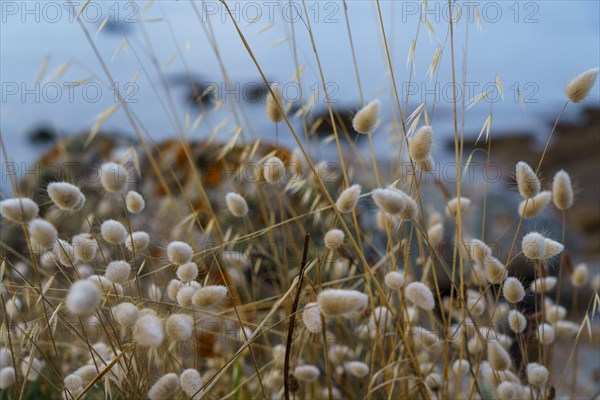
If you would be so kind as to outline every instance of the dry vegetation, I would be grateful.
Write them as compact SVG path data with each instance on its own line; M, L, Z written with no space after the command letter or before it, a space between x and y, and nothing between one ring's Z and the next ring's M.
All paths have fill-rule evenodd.
M196 168L191 144L180 138L175 156L139 135L135 150L97 162L98 180L82 179L64 170L64 177L38 184L44 192L28 193L20 182L12 182L15 197L1 201L2 222L0 398L146 398L155 399L240 398L382 398L541 399L597 396L598 382L578 373L579 344L591 341L593 321L600 305L600 276L593 276L585 264L571 265L578 257L563 246L570 207L577 207L568 171L557 171L552 180L539 180L537 173L544 159L513 165L515 194L523 198L514 215L508 249L493 248L498 238L481 237L464 221L495 206L486 201L486 185L479 205L470 199L460 177L453 183L425 181L435 165L431 147L437 142L426 106L421 108L422 124L411 124L396 91L396 79L392 73L392 91L401 135L397 160L390 165L376 160L370 136L382 125L379 100L371 101L354 115L353 129L369 138L371 160L347 161L340 148L341 131L332 133L339 152L339 168L332 172L308 151L307 132L297 133L278 86L270 86L266 113L279 127L279 135L293 135L298 148L290 151L248 140L209 147L218 163L235 154L235 172L209 185L206 171ZM581 102L593 87L598 70L591 70L574 79L566 89L567 104ZM548 208L563 219L563 237L553 237L535 222L537 215ZM561 287L592 295L582 304L564 305L560 298ZM462 153L462 135L455 123L455 155L458 168L468 163ZM449 27L448 65L454 72L453 26ZM455 122L465 110L454 101ZM528 274L513 273L517 262ZM410 172L400 167L410 162Z

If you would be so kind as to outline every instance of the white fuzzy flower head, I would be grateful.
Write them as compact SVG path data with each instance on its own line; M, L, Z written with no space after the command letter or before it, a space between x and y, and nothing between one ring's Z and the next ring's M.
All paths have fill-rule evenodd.
M588 283L589 279L589 270L586 264L580 264L575 267L571 276L571 282L573 286L577 288L583 286Z
M167 373L158 380L154 384L150 389L147 394L148 399L153 400L163 400L171 398L175 395L179 388L180 384L179 377L174 373Z
M229 210L234 216L238 217L242 217L246 216L249 210L248 205L245 199L240 195L236 193L230 192L225 196L226 204Z
M283 161L279 158L275 156L272 156L265 161L263 165L263 173L265 180L269 183L274 183L279 181L282 177L285 171L285 167Z
M566 97L573 103L578 103L584 100L588 95L595 83L599 70L598 68L594 68L584 72L578 76L573 79L567 86L565 90Z
M552 193L549 191L542 191L530 199L525 199L520 202L518 209L519 215L525 219L530 219L535 217L544 210L544 209L550 202L552 198Z
M430 154L433 138L433 131L431 126L422 126L415 132L413 137L409 143L409 154L412 159L416 161L425 161Z
M493 342L488 343L487 349L488 355L488 359L493 369L499 371L503 371L509 369L511 365L511 360L510 356L503 346L495 341L491 341Z
M193 400L200 399L204 393L201 389L203 385L203 381L200 374L197 370L189 368L181 372L180 377L180 382L181 388L185 393L188 396Z
M220 285L211 285L202 287L195 292L191 300L193 305L203 308L207 308L216 306L220 304L225 298L227 294L227 287Z
M374 128L377 123L380 109L381 105L380 101L377 99L370 102L357 112L353 118L352 122L354 130L359 133L363 134L367 134L371 132Z
M557 282L557 278L550 276L546 276L548 277L539 278L533 281L530 286L530 290L534 293L546 293L552 290L555 286Z
M539 179L536 174L534 170L526 163L521 161L517 163L516 168L516 179L519 191L522 197L526 199L530 199L537 195L540 191L541 185Z
M192 302L192 298L196 291L200 289L194 286L183 286L183 283L177 292L176 298L178 305L185 308L189 307Z
M317 380L320 374L320 372L318 368L312 365L301 365L296 367L294 371L294 375L299 381L304 382L313 382Z
M403 221L415 221L418 216L419 212L419 206L417 202L413 198L404 192L400 192L403 194L406 204L403 211L398 214L398 218Z
M69 267L73 266L76 260L75 253L74 249L72 245L66 241L59 239L54 243L53 250L55 255L58 261L64 266Z
M170 300L176 301L178 291L179 291L183 284L182 282L177 279L172 279L167 286L167 294Z
M137 252L142 251L148 248L150 242L150 238L147 232L140 231L135 231L137 232L132 232L130 236L128 236L125 242L125 246L132 252Z
M47 190L48 194L53 203L59 208L64 211L80 210L85 203L85 197L79 188L72 184L65 182L53 182L47 185Z
M139 314L139 308L132 303L128 302L124 302L117 305L112 308L113 315L118 324L124 326L128 326L133 325L137 321Z
M546 323L545 323L538 325L537 332L537 338L540 343L544 345L549 345L553 343L555 339L555 333L554 328L550 325Z
M31 237L31 239L41 246L46 247L51 245L58 239L58 234L56 229L53 224L43 219L39 218L35 218L29 222L28 226Z
M32 200L28 198L13 198L0 201L0 214L5 218L16 223L26 223L36 217L39 211L38 205Z
M324 289L317 297L319 308L322 314L329 317L337 317L353 313L366 307L368 303L369 297L365 294L355 290L335 289Z
M97 286L92 282L88 280L81 280L73 283L69 291L65 301L66 308L73 314L78 315L84 315L92 313L99 304L101 299L100 292Z
M564 250L564 246L560 243L551 239L547 238L545 240L545 246L546 250L543 257L544 260L555 256L559 254Z
M114 162L109 162L101 165L100 170L100 180L102 185L105 190L111 193L116 193L120 192L125 188L127 181L128 175L128 171L122 166Z
M527 378L530 385L538 387L542 386L546 383L549 374L547 368L537 363L529 363L527 366Z
M21 364L21 371L23 376L27 376L27 381L33 382L37 380L40 374L43 367L42 361L34 357L26 356L23 360Z
M330 229L325 235L324 240L325 246L331 250L335 250L342 245L344 241L345 235L343 231L339 229Z
M302 313L302 319L305 326L308 331L312 333L320 333L322 328L321 316L317 302L311 302L306 304Z
M472 239L471 242L466 243L469 249L472 260L476 262L478 265L483 266L486 258L492 256L492 252L490 248L487 244L480 240L476 239Z
M105 277L112 282L121 284L127 281L129 277L131 270L130 264L125 261L120 260L110 262L107 267L105 273Z
M136 321L134 331L134 338L140 346L149 347L157 347L162 343L164 336L164 332L162 322L159 317L149 314L142 316Z
M508 381L504 381L499 384L497 388L498 398L500 400L515 400L519 394L518 388L515 383Z
M282 94L281 88L279 84L272 84L270 87L272 91L269 91L266 106L266 112L268 117L272 122L277 123L283 120L285 114L286 106L285 101Z
M469 373L470 369L470 363L466 360L462 359L458 359L452 364L452 368L453 372L457 375L465 375Z
M431 310L435 307L435 303L433 295L431 290L424 284L420 282L411 282L406 288L404 292L406 296L414 305L419 307L427 311Z
M16 382L16 376L15 369L12 367L8 366L1 369L0 370L0 390L4 390L9 388L15 384Z
M387 273L384 279L384 281L387 287L393 290L398 290L403 286L404 282L404 277L403 273L395 271L392 271Z
M574 200L573 190L570 177L568 173L563 170L559 170L555 175L553 179L552 191L553 201L556 207L561 210L566 210L572 207Z
M471 200L465 197L460 198L456 197L447 202L445 211L448 216L456 218L458 214L459 207L462 216L467 211L471 204Z
M126 196L126 206L127 210L131 213L138 213L142 211L145 207L145 201L141 194L135 191L129 191Z
M83 387L83 381L79 375L75 374L71 374L67 376L66 376L64 380L65 389L66 387L71 393L76 392L82 391Z
M525 256L530 259L534 260L538 260L543 259L546 253L546 238L542 235L536 232L531 232L523 237L522 242L522 250Z
M554 324L560 320L562 320L566 317L567 313L566 308L560 305L555 304L550 306L545 307L545 318L549 323Z
M174 340L179 341L183 341L187 340L192 337L193 329L193 320L191 316L184 314L172 314L167 318L166 323L166 330L167 336Z
M511 310L508 314L508 320L509 326L512 331L516 333L520 333L524 331L527 325L527 319L523 314L516 310Z
M383 189L376 189L372 191L372 197L375 203L381 211L387 214L394 215L399 214L405 209L406 205L406 199L400 191L388 188Z
M113 219L110 219L103 222L101 226L101 235L108 243L117 245L125 243L128 235L128 231L123 224Z
M525 295L525 290L521 282L516 278L512 277L508 277L504 282L503 287L503 294L506 300L511 303L516 303L520 302L524 299Z
M199 271L197 263L192 262L188 262L180 265L177 269L176 273L178 278L183 282L187 282L195 280L198 275Z
M191 261L193 254L193 250L191 246L186 243L179 241L171 241L167 247L167 255L168 259L171 263L179 265L187 263Z
M90 262L94 261L97 255L99 247L97 242L93 235L85 233L83 233L73 237L72 241L72 245L74 250L75 257L79 260L85 262Z
M358 361L349 361L344 363L344 369L351 375L358 378L363 378L369 374L370 367L366 363Z
M336 206L340 213L347 214L352 212L355 208L358 202L361 192L361 185L355 184L346 189L341 193L336 202Z

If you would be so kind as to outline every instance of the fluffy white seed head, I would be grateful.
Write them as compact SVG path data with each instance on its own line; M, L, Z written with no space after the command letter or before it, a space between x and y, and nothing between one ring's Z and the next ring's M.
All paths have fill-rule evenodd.
M88 280L81 280L73 283L65 300L65 304L67 308L72 314L79 315L84 315L92 313L99 304L101 299L100 292L97 286L92 282Z
M366 363L358 361L349 361L344 363L344 369L351 375L358 378L363 378L369 374L370 367Z
M537 332L537 338L540 343L544 345L549 345L553 343L555 339L555 335L554 328L550 325L546 323L545 323L538 325Z
M528 383L533 386L542 386L546 383L549 374L547 368L537 363L529 363L527 366L527 375Z
M238 217L242 217L246 216L249 210L248 205L245 199L240 195L236 193L230 192L225 196L226 204L229 210L234 216Z
M566 87L565 92L566 97L573 103L578 103L584 100L587 96L593 87L597 77L599 70L598 68L594 68L586 71L581 74L573 79Z
M182 307L189 307L192 302L192 298L196 292L199 288L193 286L189 286L181 286L177 292L176 299L178 304Z
M574 338L578 334L580 327L580 325L570 321L561 320L556 322L554 326L555 332L555 336L560 339L565 340L569 340Z
M545 246L546 250L544 254L543 259L547 259L555 256L559 254L564 250L564 246L560 243L551 239L547 238L545 240Z
M502 345L495 341L491 341L493 342L488 343L487 349L488 353L488 360L490 364L493 369L499 371L503 371L509 369L511 365L511 360L510 356L507 352Z
M525 199L520 202L518 209L519 215L525 219L529 219L533 218L539 214L550 202L553 194L549 191L543 191L529 199Z
M340 213L348 214L352 212L355 208L358 202L361 192L361 185L355 184L346 189L341 193L336 202L336 206Z
M150 242L150 238L147 232L141 231L135 231L137 232L132 232L130 236L128 236L125 242L125 246L132 252L137 252L142 251L148 248Z
M91 282L95 285L102 294L115 292L115 289L117 294L122 295L123 293L123 289L121 285L110 281L105 276L101 275L92 275L87 278L87 281Z
M157 347L162 343L164 336L164 332L162 322L156 315L147 314L139 317L135 324L134 334L134 338L138 344L138 345L146 347Z
M137 321L139 314L139 308L132 303L128 302L124 302L117 305L112 308L113 315L118 324L124 326L128 326L133 325Z
M355 290L335 289L324 289L317 297L319 308L322 314L329 317L337 317L349 314L361 310L367 306L369 297L365 294Z
M546 251L546 238L542 235L536 232L531 232L523 237L522 242L522 250L525 256L530 259L535 260L543 259L545 255Z
M200 374L197 370L189 368L181 372L180 377L180 384L181 388L187 396L191 397L192 400L200 399L204 393L201 389L203 385L203 380Z
M269 183L274 183L280 180L283 175L285 170L285 166L282 160L276 156L272 156L265 161L263 165L263 173L265 180Z
M286 106L285 101L283 97L280 85L274 84L270 86L272 93L269 91L266 106L266 112L268 117L272 122L277 123L283 120L285 114Z
M417 130L412 138L409 143L409 154L412 159L416 161L425 161L430 154L433 138L433 131L431 126L422 126Z
M219 305L225 298L227 294L227 287L220 285L212 285L208 286L205 286L197 290L194 294L192 298L192 302L195 306L203 308L213 307Z
M508 381L504 381L499 384L497 388L498 400L516 400L518 396L519 392L518 388L515 383Z
M183 341L187 340L192 337L193 329L193 320L191 316L184 314L172 314L167 318L166 323L166 330L167 336L174 340L179 341Z
M69 211L78 210L82 208L85 203L85 197L79 188L72 184L65 182L53 182L47 185L47 191L50 198L55 205L62 210Z
M508 323L511 330L516 333L520 333L524 331L527 325L527 321L525 316L517 310L511 310L508 314Z
M319 310L318 304L315 302L311 302L306 304L302 313L302 319L305 326L308 331L312 333L320 333L322 328L321 319L321 314Z
M295 368L294 372L295 378L302 382L313 382L317 380L319 376L320 372L318 368L312 365L300 365Z
M98 253L99 246L96 240L92 234L83 233L73 237L72 241L72 245L74 250L75 257L79 260L85 262L90 262L94 261Z
M588 283L589 279L589 270L586 264L580 264L575 267L571 276L571 282L574 287L579 287L583 286Z
M3 390L7 389L14 385L16 382L16 376L15 369L12 367L8 367L8 366L1 369L0 370L0 389Z
M375 203L379 208L382 211L387 214L394 215L399 214L405 209L406 205L406 200L400 191L388 188L383 189L376 189L372 191L372 197Z
M553 201L556 207L561 210L565 210L571 208L573 204L574 200L573 190L570 177L568 173L563 170L559 170L555 175L553 179L552 191Z
M64 266L69 267L73 266L76 260L75 253L74 249L72 245L66 241L59 239L54 243L53 250L55 255L58 261Z
M134 213L138 213L142 211L145 207L145 201L141 194L135 191L129 191L126 196L126 207L129 212Z
M417 202L413 198L407 194L403 192L401 192L404 197L406 204L403 210L397 216L400 220L405 221L414 221L417 219L419 212L419 206Z
M100 170L100 180L102 185L105 190L111 193L117 193L122 191L125 187L127 182L128 172L123 166L114 162L109 162L101 165Z
M0 214L5 218L16 223L26 223L36 217L39 211L38 205L31 199L22 197L24 198L13 198L0 201Z
M339 229L330 229L325 235L324 240L325 246L331 250L335 250L342 245L344 241L345 235L343 231Z
M405 292L406 297L411 301L414 305L419 307L426 311L431 310L435 307L435 303L432 291L424 284L420 282L412 282L406 287Z
M545 308L545 318L548 323L554 324L560 320L562 320L567 316L567 311L565 307L555 304Z
M12 364L12 352L9 348L5 347L0 347L0 369L10 365Z
M385 284L389 288L393 290L398 290L403 286L404 282L404 277L403 273L395 271L392 271L387 273L384 279Z
M37 380L40 374L43 367L42 361L34 357L26 356L23 360L21 364L21 371L23 376L27 376L28 381L32 382Z
M182 286L183 283L177 279L172 279L167 286L167 294L169 298L173 301L176 301L178 291L179 291Z
M35 218L29 222L28 226L31 237L31 239L41 246L46 247L51 245L57 240L58 236L57 231L53 224L43 219L39 218Z
M534 170L526 163L521 161L517 163L516 168L516 178L518 189L520 193L523 198L528 199L532 198L537 195L540 191L541 184Z
M524 299L525 295L525 290L521 282L516 278L512 277L508 277L504 282L503 287L503 294L506 300L511 303L516 303L520 302Z
M458 359L460 360L456 360L452 365L452 368L453 372L457 375L465 375L469 373L470 369L470 364L467 360L463 359Z
M163 400L171 398L175 395L180 385L179 377L174 373L167 373L157 380L147 393L147 397L151 400Z
M478 265L483 266L484 264L484 260L488 257L492 257L492 252L488 245L482 241L477 239L472 239L470 243L466 243L469 249L472 260L476 262Z
M363 134L367 134L371 132L374 128L377 123L381 104L379 100L377 99L370 102L357 112L353 118L352 122L354 130L359 133Z
M187 263L191 261L193 254L193 250L191 246L186 243L179 241L171 241L167 247L167 255L168 259L171 263L179 265Z
M471 200L465 197L460 198L456 197L447 202L446 207L446 214L451 217L456 217L460 206L461 216L467 211L471 204Z
M443 240L444 230L443 224L441 223L437 223L430 226L427 232L430 244L435 247L437 245Z
M416 167L423 172L431 172L435 170L435 159L430 155L429 155L423 159L416 162Z
M192 262L187 262L189 263L182 264L178 267L176 273L178 278L183 282L187 282L195 280L198 275L199 271L197 263Z
M127 281L129 277L131 270L130 264L122 260L110 262L107 267L105 273L105 277L112 282L121 284Z
M69 374L71 375L66 376L64 380L64 385L71 393L76 392L80 390L83 386L83 381L79 375L75 374Z
M548 277L539 278L535 280L531 283L530 288L533 293L546 293L552 290L555 286L557 282L557 278L550 276L546 276Z
M128 235L128 231L123 224L113 219L110 219L103 222L101 226L101 235L108 243L117 245L125 243Z

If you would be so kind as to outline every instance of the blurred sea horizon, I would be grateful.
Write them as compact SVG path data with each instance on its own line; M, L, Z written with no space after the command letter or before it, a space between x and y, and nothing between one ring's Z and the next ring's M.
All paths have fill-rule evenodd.
M243 45L225 8L217 1L198 2L195 9L189 2L156 2L149 7L147 2L90 2L80 17L133 113L152 139L158 141L181 134L191 139L204 139L215 133L216 139L226 143L234 134L238 124L231 116L232 102L239 114L246 141L257 137L274 143L277 132L264 113L265 94L262 79ZM492 112L491 135L531 134L543 143L564 101L564 85L578 73L600 65L600 3L593 1L545 1L537 2L464 2L459 17L470 21L468 33L460 19L455 32L457 87L459 111L487 92L487 96L465 112L465 121L459 113L459 130L464 125L465 138L475 139ZM65 3L45 2L2 2L1 53L2 106L0 127L12 161L32 163L46 147L32 151L29 137L34 130L51 131L64 136L90 131L100 114L118 104L115 87L109 83L73 13ZM327 106L312 48L296 46L296 55L302 72L297 71L294 60L293 37L297 43L311 43L305 24L310 21L333 108L349 115L361 106L344 15L344 3L337 1L307 2L305 10L299 2L227 2L269 81L280 83L293 108L315 96L314 113L326 113ZM425 22L419 20L421 2L381 2L399 96L408 116L425 101L429 113L435 103L432 124L438 136L450 139L453 134L452 91L448 35L448 3L429 1ZM350 1L346 3L365 101L379 98L382 102L382 120L390 120L391 113L397 114L375 1ZM381 126L373 135L376 156L391 159L397 154L397 127ZM207 105L205 112L190 101L192 80L203 89L209 84L216 84L218 105ZM121 106L101 125L101 130L133 137L133 130ZM277 126L279 144L296 147L286 125ZM442 51L438 75L427 75L436 47ZM583 107L569 106L561 120L576 123ZM212 34L230 82L227 86L209 38ZM335 146L322 144L320 150L324 158L336 157ZM599 92L596 86L585 105L592 107L600 104ZM412 76L409 52L418 29ZM291 118L295 129L302 132L302 118ZM291 30L291 21L305 21ZM501 82L503 93L497 91L497 78ZM168 104L171 95L176 111Z

